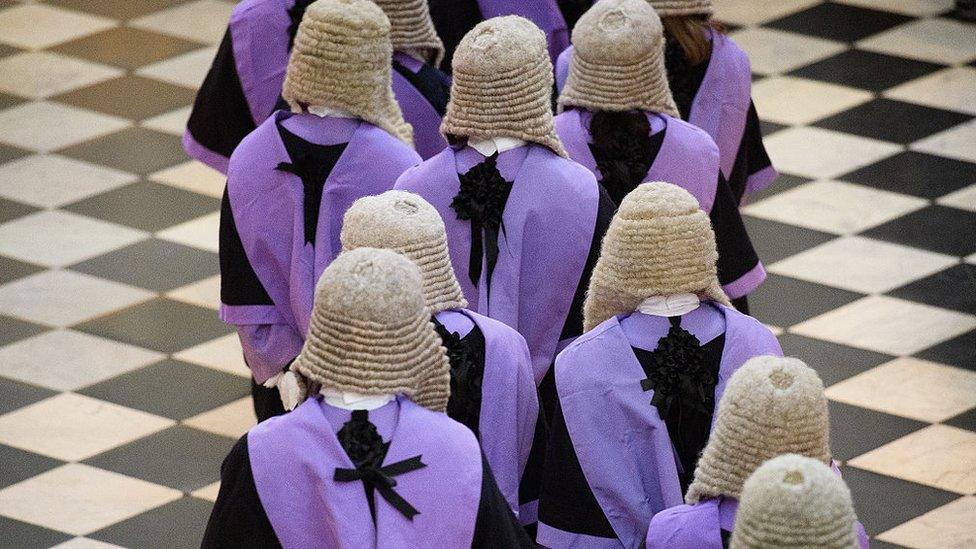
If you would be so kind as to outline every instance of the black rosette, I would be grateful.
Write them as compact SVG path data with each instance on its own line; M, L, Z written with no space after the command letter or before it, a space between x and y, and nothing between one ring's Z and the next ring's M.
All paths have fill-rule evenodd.
M451 206L459 220L470 221L472 237L469 265L469 279L477 287L481 277L483 256L487 264L487 284L490 292L491 277L497 261L499 251L498 244L499 231L504 232L503 221L504 208L512 188L512 182L505 180L497 170L497 152L464 174L459 174L460 187L459 191L452 201Z
M344 424L337 434L338 440L354 465L358 468L366 466L378 466L383 462L389 444L384 443L375 426L368 419L368 413L364 410L354 410L350 420Z

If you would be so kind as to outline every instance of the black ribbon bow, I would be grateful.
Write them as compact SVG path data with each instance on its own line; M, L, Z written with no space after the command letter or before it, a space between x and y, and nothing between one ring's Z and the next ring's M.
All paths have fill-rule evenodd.
M683 491L691 481L698 456L708 438L714 409L714 389L717 383L717 373L709 369L705 363L705 354L699 341L694 335L680 327L681 316L669 318L671 326L667 335L660 339L656 349L651 352L636 349L648 378L641 380L641 386L644 391L654 390L651 404L657 408L660 417L665 421L670 439L681 462L682 471L679 477Z
M486 284L490 296L491 279L499 255L498 240L499 229L504 235L504 229L502 215L513 183L504 179L497 169L497 152L483 162L473 167L466 174L459 174L460 187L458 193L453 199L451 207L456 213L458 219L471 221L471 248L469 260L469 279L477 287L481 278L483 256L487 266Z
M335 468L334 480L340 482L362 481L367 494L367 500L371 515L375 521L375 505L372 492L376 491L399 512L411 520L420 512L393 489L397 485L396 476L426 467L419 455L385 466L380 466L389 448L389 442L384 443L375 426L368 419L368 412L364 410L354 410L350 420L346 422L337 434L340 443L355 466L355 469Z
M447 350L450 366L450 394L447 406L447 416L467 426L480 439L479 428L484 366L468 343L457 333L450 331L434 317L431 317L437 332Z

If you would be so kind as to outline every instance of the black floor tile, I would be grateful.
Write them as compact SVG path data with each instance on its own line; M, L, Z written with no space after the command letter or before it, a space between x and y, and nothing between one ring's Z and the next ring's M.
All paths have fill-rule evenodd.
M69 147L57 152L60 154L134 173L145 175L188 160L179 137L140 127L131 127L112 134Z
M976 432L976 407L943 422L945 424L975 432Z
M760 121L760 127L762 136L765 137L790 126L766 121Z
M0 549L45 549L66 541L74 536L1 516L0 517Z
M17 260L4 256L0 256L0 284L5 284L14 280L25 277L45 269L39 266Z
M792 189L811 181L811 179L794 175L780 173L774 181L767 188L749 195L747 203L752 204L772 196Z
M193 491L219 480L221 463L235 442L233 439L215 435L181 425L167 429L85 460L86 464L124 474L187 492Z
M895 544L874 539L870 539L870 545L871 549L909 549L907 547Z
M747 229L748 233L761 261L768 266L775 262L836 238L836 235L802 228L787 224L743 215L742 217Z
M129 0L45 0L45 3L73 10L85 12L116 19L125 20L134 18L178 5L189 0L140 0L136 2Z
M142 181L132 184L85 199L62 208L69 211L147 231L154 232L204 215L216 211L219 207L219 200L158 183Z
M160 292L164 292L215 275L219 273L219 263L217 254L159 239L148 239L110 253L71 266L71 270Z
M852 459L929 425L928 423L912 420L829 400L830 424L830 443L834 459L844 461Z
M905 151L865 167L838 177L843 180L871 186L879 189L908 194L930 199L935 199L970 185L976 183L976 164L912 151Z
M972 119L970 115L949 111L883 98L878 98L832 116L813 124L818 127L895 143L906 144L919 140Z
M8 162L31 154L31 152L23 149L0 143L0 164ZM2 104L3 98L1 93L0 95L0 111L4 108Z
M72 91L52 98L56 101L81 108L138 121L143 120L191 104L195 96L194 90L139 76L126 75Z
M0 223L4 223L26 216L39 210L37 208L22 203L0 198Z
M867 90L879 93L897 85L944 68L945 66L896 56L892 56L855 49L851 49L817 62L792 71L788 75L828 82Z
M817 371L826 386L832 385L875 367L894 358L892 356L805 337L794 334L786 334L778 338L786 356L792 356L802 360Z
M57 393L48 389L35 386L6 378L0 377L0 415L7 413L52 396L56 395Z
M50 50L70 56L82 58L100 63L114 65L130 70L134 70L145 65L179 55L198 48L200 44L153 32L126 26L119 26L50 48ZM152 80L158 84L164 84L160 81ZM94 0L101 3L107 0ZM125 2L132 5L131 0Z
M86 537L125 547L135 547L149 549L194 549L199 548L212 507L211 503L197 498L185 497L136 516L89 535Z
M157 298L78 325L74 329L166 353L173 353L233 332L231 327L219 320L215 311L163 298Z
M0 111L25 102L28 99L17 96L0 92ZM0 58L4 57L3 48L6 46L0 45ZM0 161L4 161L2 155L0 155Z
M930 276L889 292L888 295L972 314L976 314L976 266L963 263L934 274Z
M976 371L976 329L914 354L919 358Z
M46 327L3 315L0 315L0 346L6 345L41 333L48 329Z
M935 205L911 213L864 232L864 236L956 256L966 256L976 251L976 213L954 208Z
M870 535L876 535L889 529L957 499L958 495L927 486L882 475L848 466L841 467L843 477L851 491L856 513Z
M912 20L910 17L886 11L880 11L831 2L827 2L764 24L765 27L811 35L827 39L848 42L856 41Z
M763 284L749 296L750 311L752 315L765 323L786 328L793 325L851 302L865 295L775 274L769 274Z
M174 360L168 359L93 385L75 392L173 419L181 420L218 407L248 395L250 391L249 380L227 373Z
M4 488L32 477L54 468L62 464L59 460L0 444L0 461L3 465L0 469L0 488Z

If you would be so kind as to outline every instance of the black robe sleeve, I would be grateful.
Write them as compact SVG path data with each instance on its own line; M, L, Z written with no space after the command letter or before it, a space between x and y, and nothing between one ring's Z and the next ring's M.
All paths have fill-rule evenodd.
M616 534L590 488L580 465L567 428L558 398L553 403L552 415L550 419L550 436L547 448L539 508L539 521L551 527L567 532L607 538L616 538Z
M728 183L737 204L741 203L749 177L771 166L771 161L764 145L759 118L754 103L750 102L750 106L747 115L743 136L730 174Z
M472 549L517 548L534 548L535 546L519 523L496 484L493 474L483 454L482 456L483 475L481 494L472 543Z
M227 191L225 186L221 207L221 212L219 224L219 257L221 280L221 302L227 305L274 305L274 303L256 274L247 257L237 229Z
M719 256L717 263L719 282L724 285L734 282L754 268L759 263L759 259L748 234L738 209L738 205L728 184L720 174L715 199L710 216L716 239L716 245Z
M202 549L237 548L241 547L258 548L280 548L281 545L261 504L252 473L247 446L246 433L234 446L222 464L220 490L209 520L201 545Z
M228 28L223 38L211 67L197 94L188 122L187 129L194 139L208 149L228 158L245 136L256 128L250 108L240 82L234 57L231 34Z

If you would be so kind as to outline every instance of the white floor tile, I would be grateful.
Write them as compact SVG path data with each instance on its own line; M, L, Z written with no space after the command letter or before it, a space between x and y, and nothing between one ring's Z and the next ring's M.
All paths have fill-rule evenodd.
M220 277L218 275L166 292L165 296L169 298L191 304L216 310L219 309L220 301Z
M124 549L119 546L87 538L77 537L53 547L50 549Z
M203 43L215 44L219 43L224 34L234 4L216 0L199 0L156 12L130 21L129 25L133 27L156 32Z
M221 198L226 185L226 176L218 171L196 160L190 161L150 174L149 179L175 187L217 198Z
M816 179L830 179L881 160L902 150L900 146L895 144L819 128L805 127L794 127L777 132L765 138L765 144L774 165L781 172Z
M84 535L180 498L181 492L141 480L81 464L67 464L0 491L0 514L22 521L77 535Z
M930 16L945 13L953 8L953 0L834 0L841 3L872 9L894 12L914 16Z
M185 106L142 121L140 125L147 128L174 135L181 136L184 132L192 107L193 106Z
M166 355L138 347L70 330L54 330L0 348L0 375L10 378L60 391L70 391L99 382L163 359Z
M976 41L973 24L940 18L932 18L913 21L867 38L856 43L858 48L915 59L947 64L966 63L976 58Z
M152 298L155 294L146 290L74 272L56 270L43 272L0 286L0 313L51 326L66 327Z
M66 10L42 4L29 4L12 7L0 12L0 42L26 49L41 49L117 26L117 21L72 10Z
M972 162L976 162L976 119L975 119L913 143L910 147L911 149L936 155Z
M976 212L976 184L974 184L942 197L937 200L937 204L966 210Z
M0 443L67 461L79 461L159 431L174 424L172 420L85 396L69 393L64 393L0 416Z
M826 394L829 399L847 404L931 423L944 421L976 406L976 373L958 368L910 357L903 357L891 361L826 388Z
M120 118L56 103L44 102L31 102L22 104L0 112L0 142L35 151L48 152L118 131L133 124L131 121Z
M788 32L764 28L749 28L730 33L730 37L749 55L753 74L775 74L784 73L844 51L846 47L841 43Z
M220 212L215 212L193 220L177 225L156 233L158 237L182 244L214 252L219 252L219 220Z
M791 333L893 355L910 355L976 328L976 317L927 305L884 296L870 296L790 327Z
M59 210L34 213L0 225L0 253L15 258L52 267L66 266L125 246L148 237L147 233L115 224Z
M139 176L99 165L57 155L42 154L24 157L0 166L0 196L43 208L54 208L86 198L137 181Z
M748 215L835 234L853 234L886 222L927 206L929 201L919 198L839 181L815 181L772 196L741 209Z
M219 481L206 486L191 493L192 496L209 501L215 502L219 493L220 485Z
M876 536L878 540L907 547L919 549L962 549L976 547L976 528L972 528L976 521L976 497L967 496L946 504Z
M773 273L863 293L883 293L939 271L957 263L957 258L950 256L858 236L848 236L830 241L770 265L767 269Z
M962 112L976 115L976 69L969 67L952 67L908 82L888 90L883 95L890 98L937 108Z
M905 480L916 482L948 491L969 495L976 493L976 433L970 431L944 425L932 425L848 461L848 465Z
M236 439L240 437L256 424L256 418L254 412L252 398L249 396L184 420L184 424L201 430Z
M203 81L213 61L217 48L208 47L142 67L136 71L137 75L153 78L177 85L192 88L198 88Z
M49 52L25 52L0 59L0 91L34 99L46 98L123 75L123 70Z
M785 76L774 76L756 82L752 89L752 96L757 110L763 120L781 124L796 125L808 124L846 110L873 99L873 94L863 90L801 78Z
M714 4L715 18L724 23L747 26L761 24L802 10L817 4L819 0L716 0Z
M244 377L250 377L251 373L243 358L243 354L238 337L235 333L218 338L184 350L172 356L176 359L226 372Z

